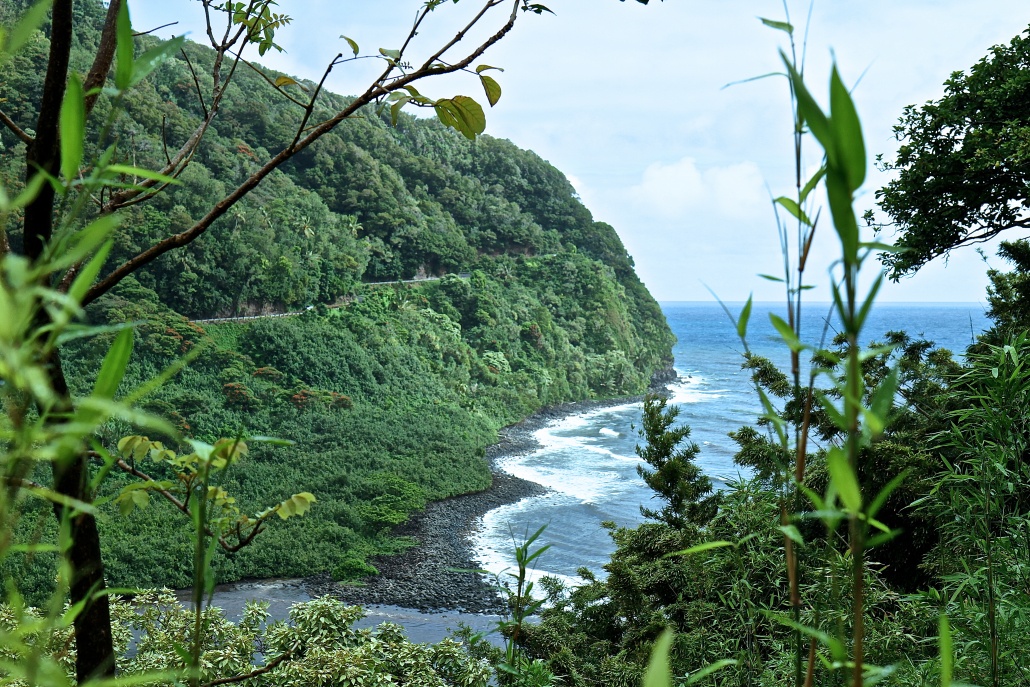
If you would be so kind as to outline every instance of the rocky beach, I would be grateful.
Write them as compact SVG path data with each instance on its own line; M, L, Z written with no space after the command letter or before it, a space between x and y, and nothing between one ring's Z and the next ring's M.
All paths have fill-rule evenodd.
M304 586L310 596L333 595L348 603L370 606L387 605L415 609L424 612L498 613L505 609L495 585L476 569L480 568L469 539L484 514L495 508L545 493L546 489L538 484L504 473L497 468L498 458L532 452L540 447L533 433L550 423L583 411L631 402L638 398L622 398L602 401L590 401L562 404L543 409L521 422L501 430L498 442L487 449L486 456L490 462L493 479L491 487L483 491L459 496L432 503L395 532L414 539L417 544L400 555L379 558L372 561L381 574L367 578L359 585L338 584L327 575L305 579ZM655 386L663 389L666 379L660 379Z

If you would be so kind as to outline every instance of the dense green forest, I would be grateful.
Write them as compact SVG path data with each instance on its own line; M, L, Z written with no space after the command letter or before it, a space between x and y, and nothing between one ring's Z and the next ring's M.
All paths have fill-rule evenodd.
M472 142L438 123L402 114L396 126L370 107L269 176L200 240L155 261L89 306L88 318L97 325L137 322L137 342L123 387L130 390L188 354L193 362L144 400L145 409L172 420L184 436L203 440L260 434L289 439L294 446L257 446L223 485L246 507L304 490L319 499L307 518L274 528L237 554L217 559L218 580L330 572L345 580L370 573L366 557L404 547L389 531L429 501L486 488L491 481L482 450L496 439L496 431L548 404L643 393L655 372L670 364L671 333L613 228L593 219L563 175L533 153L485 135ZM280 96L258 72L241 67L182 182L145 203L127 208L109 261L119 264L163 236L187 228L295 133L298 109ZM209 72L213 50L191 43L128 94L111 134L134 166L160 168L167 148L180 145L204 116L190 70ZM111 585L188 587L192 577L191 542L180 513L156 500L150 507L100 522ZM12 62L0 85L6 113L27 122L37 107L49 45L41 32ZM86 395L113 334L68 344L64 365L74 393ZM77 26L71 69L86 72L106 11L100 2L75 3ZM36 596L48 588L54 572L45 556L5 565ZM25 145L7 137L0 172L7 188L19 189ZM191 319L306 309L304 316L197 325ZM363 282L409 279L416 276L443 277L415 285L364 287ZM108 446L134 431L128 424L111 423L102 434ZM319 106L330 112L347 99L326 93ZM3 24L29 3L4 3ZM134 478L112 478L107 488L116 491ZM141 36L138 52L159 41ZM40 524L28 517L26 532Z

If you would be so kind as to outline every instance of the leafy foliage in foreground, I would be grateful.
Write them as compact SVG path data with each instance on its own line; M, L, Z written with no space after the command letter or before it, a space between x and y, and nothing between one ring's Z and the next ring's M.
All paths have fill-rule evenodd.
M371 629L354 629L353 624L364 616L362 610L327 597L293 605L288 620L271 621L267 602L248 602L239 623L228 620L220 608L210 607L203 612L204 633L200 658L200 684L250 675L243 685L312 686L416 684L427 687L486 687L490 671L485 662L471 658L460 643L448 639L436 644L413 644L407 640L402 627L388 622ZM193 611L183 606L169 590L141 592L132 602L119 601L111 604L119 671L122 680L145 678L148 685L179 685L187 669L181 653L195 622ZM74 652L66 652L71 630L57 630L42 643L45 651L53 654L71 679L74 675ZM34 609L0 605L0 631L30 626L39 615ZM264 658L255 664L256 654Z

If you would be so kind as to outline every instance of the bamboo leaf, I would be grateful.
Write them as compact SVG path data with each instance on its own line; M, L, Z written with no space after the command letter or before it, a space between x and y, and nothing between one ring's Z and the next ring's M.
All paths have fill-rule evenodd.
M860 120L852 98L840 76L835 64L832 70L830 87L831 115L831 123L839 157L838 163L844 169L849 189L852 193L864 183L867 165L866 152Z
M83 156L85 128L85 99L82 82L79 76L73 73L68 81L60 112L60 140L61 172L66 181L71 182L76 178Z
M80 303L94 282L107 258L113 246L113 242L109 241L104 244L101 247L96 253L83 267L73 281L72 285L69 287L68 294L76 303Z
M759 20L766 26L786 33L789 35L793 35L794 27L788 22L772 20L765 18L759 17Z
M786 67L797 96L797 104L799 117L803 123L807 123L809 129L823 147L831 164L836 163L836 154L829 121L826 115L818 105L801 77L786 54L781 51L781 58Z
M93 396L104 399L112 399L122 381L133 347L133 329L126 329L119 333L115 338L103 361L94 386Z
M32 5L22 16L18 22L11 30L2 46L3 51L10 55L17 52L31 39L35 32L41 28L46 19L47 14L52 4L52 0L40 0Z
M770 320L780 335L791 351L798 352L804 349L804 345L798 338L796 334L789 324L776 314L770 312Z
M826 168L823 164L809 180L803 188L800 194L801 201L804 202L813 190L817 187L819 183L824 177L826 173Z
M722 540L716 540L702 543L683 550L670 553L663 557L669 557L685 555L690 555L720 548L730 547L734 546L733 542Z
M939 647L941 670L940 669L941 687L951 687L953 676L954 654L952 636L949 623L946 615L942 613L939 620Z
M163 63L182 48L186 40L186 36L177 36L146 51L134 62L132 76L129 83L130 87L136 85L141 82Z
M736 326L738 337L742 340L746 338L748 322L752 311L753 299L753 294L749 294L749 298L745 304L738 319L737 318Z
M862 498L859 483L844 451L838 447L832 447L828 453L826 462L831 481L845 506L849 510L854 513L860 513L862 505Z
M810 219L800 206L794 200L784 196L780 196L773 201L785 208L790 214L801 222L806 226L811 227L812 223Z
M670 648L675 634L671 628L667 628L656 642L651 654L648 667L643 682L644 687L672 687L673 683L669 657Z
M134 66L134 40L128 6L128 2L122 2L116 21L116 58L115 81L116 88L121 91L125 90L131 85Z
M714 673L724 668L737 665L738 661L734 659L722 659L688 675L684 685L693 685Z

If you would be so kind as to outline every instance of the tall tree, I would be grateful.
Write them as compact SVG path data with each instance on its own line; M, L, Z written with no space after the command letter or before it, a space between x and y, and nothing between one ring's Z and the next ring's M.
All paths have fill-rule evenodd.
M1006 45L997 45L967 72L955 72L945 84L945 96L920 106L908 106L893 131L901 144L895 161L881 162L884 169L898 175L877 193L878 201L898 232L897 246L905 250L883 256L893 279L912 273L936 257L943 256L960 246L984 242L1007 230L1030 227L1030 115L1030 29Z
M165 167L145 175L141 182L122 188L109 184L105 191L91 197L79 193L78 180L90 174L90 165L81 166L61 148L62 112L80 110L86 127L97 103L109 98L115 110L125 95L182 44L172 40L137 57L126 0L112 0L107 9L99 44L85 79L69 73L76 31L81 29L71 0L53 0L50 13L49 52L39 105L33 120L20 122L0 111L0 122L26 144L25 175L29 185L42 173L54 182L43 185L25 209L20 236L0 241L0 256L17 249L34 263L52 256L68 198L93 206L93 214L114 215L124 208L148 201L166 189L189 165L223 106L223 97L237 69L254 67L244 56L247 50L261 54L276 48L275 33L291 19L275 11L275 0L249 0L232 4L200 0L207 27L205 35L216 55L206 79L195 74L194 85L205 116L177 150L168 151ZM407 105L433 109L442 122L472 139L486 128L483 108L468 96L434 99L422 95L414 85L431 77L465 70L480 80L492 105L501 93L496 81L475 68L477 60L512 29L521 12L542 13L547 8L524 0L481 0L457 35L425 54L417 55L411 43L443 1L428 0L417 10L414 22L398 49L382 49L371 55L362 55L357 43L346 37L347 51L332 58L315 87L305 91L292 78L269 79L269 85L297 106L297 125L291 141L261 164L243 183L228 193L198 221L182 231L169 233L92 282L80 301L85 306L158 257L193 242L276 169L367 106L390 106L394 112ZM93 677L114 674L114 657L110 619L99 536L94 515L78 511L71 519L71 549L67 555L72 570L71 603L84 605L75 619L78 679L81 683ZM322 112L322 86L333 69L350 61L369 57L383 61L383 71L345 107L333 113ZM73 459L53 461L53 489L63 497L88 504L91 500L90 455L84 446ZM54 422L66 421L75 405L62 371L60 355L56 349L46 361L50 384L59 397ZM90 264L88 254L54 279L54 286L66 293ZM492 24L491 34L480 43L464 43L469 30ZM98 141L108 161L122 159L115 141ZM42 309L37 326L48 327L47 315ZM57 505L59 518L68 506Z

